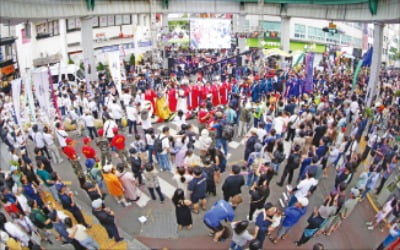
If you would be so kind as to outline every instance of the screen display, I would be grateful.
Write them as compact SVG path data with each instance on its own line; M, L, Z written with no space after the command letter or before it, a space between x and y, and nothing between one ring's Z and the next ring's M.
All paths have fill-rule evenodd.
M190 47L193 49L214 49L231 48L231 20L227 19L190 19Z

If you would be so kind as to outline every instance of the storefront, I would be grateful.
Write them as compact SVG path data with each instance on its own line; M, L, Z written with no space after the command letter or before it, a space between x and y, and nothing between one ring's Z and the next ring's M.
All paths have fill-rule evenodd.
M313 43L309 43L298 41L290 41L290 50L293 51L305 51L317 53L323 54L326 50L326 45L322 44ZM246 41L246 45L250 48L258 48L262 47L266 49L275 48L280 48L281 46L280 40L267 38L261 41L260 42L258 38L248 38Z

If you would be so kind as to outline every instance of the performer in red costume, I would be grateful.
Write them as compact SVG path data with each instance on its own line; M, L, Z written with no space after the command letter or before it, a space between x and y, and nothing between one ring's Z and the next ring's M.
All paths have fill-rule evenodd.
M175 88L175 84L173 83L171 83L168 88L168 93L167 91L168 98L168 102L169 108L171 112L176 112L177 110L177 103L178 101L177 96L177 92Z
M198 85L196 85L192 82L190 82L190 87L189 85L190 90L189 95L190 101L190 105L189 109L191 110L195 110L197 109L199 105L199 101L200 89Z
M215 84L212 84L211 89L212 99L212 103L214 107L218 106L220 103L220 102L219 85L217 83L213 83Z
M207 99L210 93L211 93L211 89L210 84L208 81L206 84L201 87L201 101L206 102Z
M221 104L224 105L228 104L228 93L230 92L229 90L230 86L228 82L226 80L221 84L220 88Z
M144 94L144 96L145 100L150 101L152 105L153 109L153 114L157 113L156 112L156 100L157 96L154 90L149 87L151 86L148 86Z

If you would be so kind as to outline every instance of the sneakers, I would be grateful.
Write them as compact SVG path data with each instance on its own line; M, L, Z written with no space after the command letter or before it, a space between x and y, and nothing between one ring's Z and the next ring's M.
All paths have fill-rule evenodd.
M373 223L371 222L366 222L365 224L368 226L372 226Z
M122 205L125 207L127 207L133 204L131 202L127 202Z
M369 226L368 229L369 230L371 231L375 229L374 228L373 226Z

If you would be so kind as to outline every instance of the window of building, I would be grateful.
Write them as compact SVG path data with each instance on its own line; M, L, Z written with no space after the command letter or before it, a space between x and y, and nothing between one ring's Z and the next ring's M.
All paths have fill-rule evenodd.
M107 16L100 16L99 19L99 27L106 27L107 25Z
M123 15L123 24L131 24L131 16L129 15Z
M114 26L115 25L115 21L114 16L108 16L107 19L107 25L110 26Z
M362 46L362 39L353 37L352 41L353 39L353 47L361 48Z
M320 28L310 26L306 27L308 28L307 38L311 40L324 41L325 41L325 32Z
M97 17L95 17L91 20L93 20L93 28L98 28L99 26L99 17L95 16Z
M59 21L57 20L53 21L49 21L41 23L36 25L36 34L37 34L36 38L39 39L55 36L59 35Z
M294 35L296 38L305 38L306 36L306 26L304 25L299 24L295 24L295 28Z
M352 37L348 35L342 34L341 37L341 44L344 45L350 45L352 42Z
M122 25L122 15L116 15L115 18L115 25Z
M276 38L280 37L281 22L277 22L263 21L262 23L262 27L265 32L264 36L266 37L264 38Z

